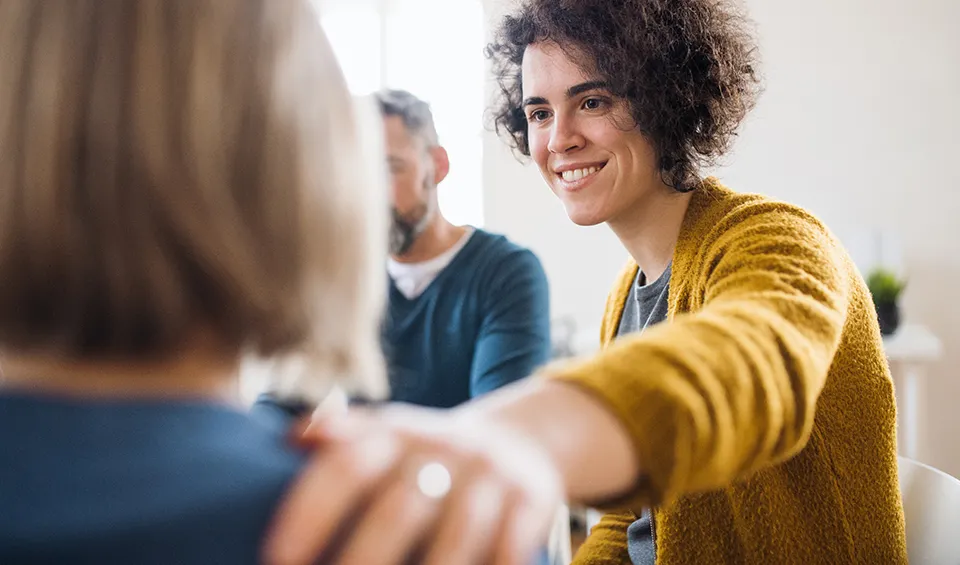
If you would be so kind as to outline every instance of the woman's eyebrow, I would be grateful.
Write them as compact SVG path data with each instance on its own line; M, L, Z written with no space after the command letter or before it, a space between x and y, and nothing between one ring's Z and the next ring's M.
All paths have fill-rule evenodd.
M608 85L605 81L595 80L581 83L570 87L566 92L566 98L570 99L588 91L608 88ZM522 107L534 105L546 105L550 102L544 97L535 96L524 99Z

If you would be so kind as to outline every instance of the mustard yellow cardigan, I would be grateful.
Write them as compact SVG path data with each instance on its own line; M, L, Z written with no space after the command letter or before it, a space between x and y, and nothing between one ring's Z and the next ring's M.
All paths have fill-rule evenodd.
M819 221L800 208L758 196L735 194L709 178L693 195L674 254L670 284L668 321L637 335L613 340L638 265L630 261L609 297L602 326L603 351L594 357L546 367L544 375L584 387L606 404L629 432L646 476L594 529L574 559L576 565L629 564L626 529L643 507L654 507L654 537L658 565L743 563L758 564L898 564L907 562L904 525L897 471L894 391L871 299L863 281L843 248Z

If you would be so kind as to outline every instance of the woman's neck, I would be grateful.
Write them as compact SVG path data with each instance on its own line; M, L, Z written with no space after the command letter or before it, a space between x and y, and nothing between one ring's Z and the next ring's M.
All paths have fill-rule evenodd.
M656 280L664 273L671 262L680 231L691 197L691 193L680 193L662 184L654 188L632 209L618 218L612 220L607 223L631 256L642 269L647 280Z
M24 356L4 352L0 358L0 388L39 393L92 398L132 398L209 400L234 404L239 402L238 362L195 348L180 354L173 358L155 361L108 361L64 360L53 358Z

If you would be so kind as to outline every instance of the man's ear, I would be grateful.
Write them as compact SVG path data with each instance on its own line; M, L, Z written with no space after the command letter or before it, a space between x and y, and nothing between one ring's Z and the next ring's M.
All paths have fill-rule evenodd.
M449 173L450 165L448 153L442 146L437 146L430 149L430 153L434 164L434 184L438 184L444 180Z

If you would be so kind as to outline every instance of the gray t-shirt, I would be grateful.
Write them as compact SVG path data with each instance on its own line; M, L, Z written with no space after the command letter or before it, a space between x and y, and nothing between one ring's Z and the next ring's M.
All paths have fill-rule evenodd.
M617 337L641 331L667 319L669 286L672 269L672 263L657 280L647 284L644 274L640 271L629 293L619 325ZM654 536L654 527L649 509L644 509L639 518L627 528L628 550L633 565L655 565L656 558Z

